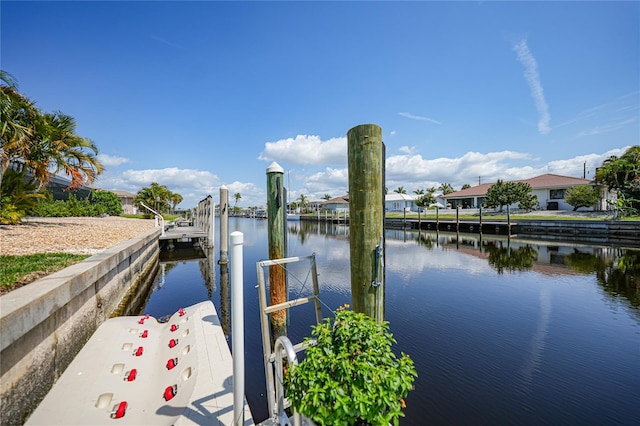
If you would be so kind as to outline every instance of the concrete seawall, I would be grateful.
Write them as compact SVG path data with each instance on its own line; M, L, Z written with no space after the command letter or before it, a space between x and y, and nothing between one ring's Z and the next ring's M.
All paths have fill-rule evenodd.
M159 249L158 238L161 230L155 229L91 257L85 260L0 297L0 425L23 424L52 386L102 322L119 312L128 299L153 282L158 267Z

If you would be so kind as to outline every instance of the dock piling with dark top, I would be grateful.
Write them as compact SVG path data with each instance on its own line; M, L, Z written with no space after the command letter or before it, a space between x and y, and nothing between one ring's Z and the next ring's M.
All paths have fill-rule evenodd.
M268 232L268 244L269 260L285 258L285 216L286 210L284 180L284 170L278 163L274 162L266 169L267 179L267 210ZM286 272L282 264L269 266L269 282L270 304L275 305L287 302ZM272 336L277 337L286 333L287 310L280 310L271 313Z

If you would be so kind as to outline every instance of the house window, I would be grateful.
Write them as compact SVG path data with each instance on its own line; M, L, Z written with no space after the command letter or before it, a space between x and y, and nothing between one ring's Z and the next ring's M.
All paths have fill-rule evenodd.
M558 189L556 190L550 190L550 199L564 199L565 189Z

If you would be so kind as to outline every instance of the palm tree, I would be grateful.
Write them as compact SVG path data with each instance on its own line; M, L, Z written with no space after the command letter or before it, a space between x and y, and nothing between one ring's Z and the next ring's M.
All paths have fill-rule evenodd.
M175 213L176 206L182 202L183 201L183 197L180 194L176 193L171 193L171 197L170 197L172 205L172 209Z
M75 133L76 123L74 118L59 112L51 114L44 114L36 122L37 135L25 160L27 166L32 169L41 186L45 186L52 175L61 172L71 177L70 189L77 188L86 183L91 183L103 171L103 166L97 158L98 149L94 142L89 139L79 136Z
M238 192L233 195L233 196L235 200L234 209L234 215L236 210L237 209L237 205L238 201L242 198L241 194Z
M76 124L73 118L59 112L52 114L42 114L31 101L19 93L14 79L6 72L0 70L0 80L5 83L0 86L0 101L2 117L2 123L0 127L0 184L4 173L12 161L18 161L23 169L33 172L39 182L40 189L46 185L52 174L63 172L72 178L68 189L76 188L85 183L93 182L98 174L102 173L103 167L97 158L98 148L93 142L76 134Z
M299 202L300 202L299 204L306 214L306 207L309 202L307 197L303 194L299 194L301 195L298 198Z
M401 194L406 194L406 190L401 186L397 188L393 191L396 193Z
M136 195L135 202L139 204L143 203L148 206L153 208L156 212L160 213L167 210L167 208L171 200L172 193L165 185L161 185L154 181L149 187L142 188Z
M0 184L1 186L3 176L12 161L24 158L29 152L32 137L35 133L35 120L40 114L39 110L35 107L34 103L18 92L17 82L10 74L4 71L0 70L0 104L0 117L2 117L0 124Z
M447 183L442 183L438 188L442 193L444 195L455 192L451 184Z
M326 193L325 193L322 198L326 201L330 200L331 199L331 195Z

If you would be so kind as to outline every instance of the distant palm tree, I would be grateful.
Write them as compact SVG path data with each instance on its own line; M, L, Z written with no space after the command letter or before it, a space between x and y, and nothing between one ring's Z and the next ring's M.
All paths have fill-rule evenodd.
M437 188L443 193L441 194L446 195L455 192L451 184L447 183L443 183Z
M461 190L467 189L472 187L471 186L470 184L463 184L461 188Z
M401 186L397 188L393 191L396 193L401 194L406 194L406 190Z
M172 205L173 210L175 213L176 206L183 201L183 197L180 194L176 193L172 193L170 198Z
M298 198L299 202L300 202L299 204L302 209L306 214L306 207L309 202L307 197L303 194L301 194Z
M242 198L241 194L238 192L233 195L235 201L234 208L234 214L236 210L237 209L237 205L238 201Z
M322 198L327 201L331 199L331 195L329 194L324 194L324 196Z

